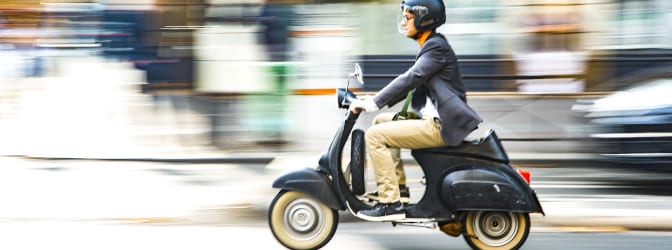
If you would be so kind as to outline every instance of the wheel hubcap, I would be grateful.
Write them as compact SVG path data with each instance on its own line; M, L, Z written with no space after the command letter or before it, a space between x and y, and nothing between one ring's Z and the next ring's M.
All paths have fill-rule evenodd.
M290 226L296 230L294 231L302 232L306 232L312 230L316 224L316 220L315 216L316 212L311 207L304 204L299 204L292 207L288 214L289 218L289 222Z
M298 199L289 203L283 216L287 231L296 238L304 239L309 239L320 233L324 224L323 220L324 216L323 211L319 209L319 204L317 204L313 201L308 199Z
M479 212L475 217L474 221L475 225L475 233L481 241L491 246L501 246L510 242L516 235L518 227L518 221L513 213L493 212Z

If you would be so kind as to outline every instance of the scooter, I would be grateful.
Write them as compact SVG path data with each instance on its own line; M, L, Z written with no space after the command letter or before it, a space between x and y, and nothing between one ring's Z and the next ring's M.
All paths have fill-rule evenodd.
M411 154L424 172L425 191L420 199L406 205L406 219L388 221L393 225L425 226L429 228L438 228L443 232L454 237L462 236L472 249L518 249L524 244L530 231L530 213L544 213L535 192L530 186L530 175L528 171L514 169L511 165L507 154L493 129L478 129L468 136L461 145L411 150ZM274 237L284 246L291 249L318 249L326 245L335 234L338 224L339 211L347 210L356 217L358 211L371 208L373 204L362 196L365 192L365 161L364 130L353 128L361 113L348 112L328 148L318 160L317 167L297 170L280 175L274 180L272 187L280 190L271 203L268 215L269 225ZM338 108L348 109L350 103L358 96L347 89L353 77L363 84L363 75L360 67L355 64L355 72L349 74L345 88L337 89ZM344 170L342 162L343 151L350 138L350 161Z

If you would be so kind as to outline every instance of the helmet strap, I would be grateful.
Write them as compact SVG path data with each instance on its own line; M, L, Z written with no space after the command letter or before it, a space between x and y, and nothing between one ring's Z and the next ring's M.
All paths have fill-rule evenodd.
M424 32L417 32L413 39L416 40L420 39L426 31L422 31Z

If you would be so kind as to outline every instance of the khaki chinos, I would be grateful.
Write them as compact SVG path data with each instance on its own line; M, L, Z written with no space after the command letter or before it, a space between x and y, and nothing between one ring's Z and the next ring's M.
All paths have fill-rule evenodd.
M377 186L379 197L379 202L384 203L392 203L400 200L400 195L399 184L406 182L403 168L403 164L400 158L400 148L414 149L443 146L446 145L440 134L440 123L438 118L431 117L422 119L410 120L403 120L391 121L395 113L380 113L374 120L373 125L365 132L365 141L377 182Z

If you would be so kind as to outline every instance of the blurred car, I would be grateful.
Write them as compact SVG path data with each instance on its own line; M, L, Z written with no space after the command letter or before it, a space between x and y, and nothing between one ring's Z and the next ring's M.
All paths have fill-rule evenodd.
M667 68L653 72L649 71L625 82L628 87L605 96L594 100L583 100L573 106L573 110L581 113L588 125L589 142L588 147L601 159L628 167L644 168L654 170L672 171L672 69Z

